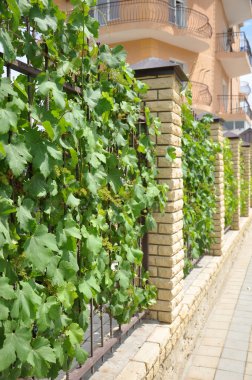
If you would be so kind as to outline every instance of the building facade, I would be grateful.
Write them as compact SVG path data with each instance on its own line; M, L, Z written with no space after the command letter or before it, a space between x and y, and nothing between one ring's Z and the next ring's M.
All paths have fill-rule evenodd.
M191 81L193 100L193 108L196 113L211 113L219 116L225 120L225 124L228 129L238 129L242 130L250 126L252 121L252 112L247 99L250 89L246 83L240 81L240 76L251 73L252 56L251 48L244 32L240 30L244 21L252 17L251 0L110 0L97 0L97 5L92 11L93 16L99 20L101 26L100 33L100 42L114 46L121 43L128 52L128 62L135 68L145 67L149 61L163 62L163 64L180 64ZM71 7L68 0L55 0L59 5L67 10Z

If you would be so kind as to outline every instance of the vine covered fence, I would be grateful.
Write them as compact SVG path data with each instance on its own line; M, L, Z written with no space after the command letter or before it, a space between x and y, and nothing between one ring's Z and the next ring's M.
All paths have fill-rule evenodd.
M143 270L141 241L144 235L155 223L151 215L152 210L165 205L166 187L155 182L156 171L154 147L147 134L158 134L158 123L145 108L144 124L140 123L143 112L139 95L146 90L145 86L134 78L133 74L125 63L125 54L120 46L111 50L106 46L97 46L93 40L98 34L98 23L89 16L88 2L76 1L73 12L68 16L57 8L51 0L37 0L31 3L26 1L7 0L0 3L1 17L0 38L4 51L0 59L0 118L1 122L0 143L0 215L0 302L1 306L0 321L0 379L15 379L20 377L55 378L60 370L68 371L74 358L80 365L86 361L88 354L81 346L95 309L101 319L106 314L120 325L129 322L136 313L147 308L155 301L156 290L148 281L148 274ZM19 75L12 77L12 70L18 71Z

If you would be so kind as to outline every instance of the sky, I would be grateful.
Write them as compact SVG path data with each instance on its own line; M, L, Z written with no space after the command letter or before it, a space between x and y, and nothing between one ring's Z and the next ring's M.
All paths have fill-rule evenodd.
M241 29L242 30L246 33L246 36L250 44L250 45L252 49L252 19L246 21ZM252 108L252 73L241 77L241 81L242 80L249 82L251 89L251 93L249 96L249 101Z

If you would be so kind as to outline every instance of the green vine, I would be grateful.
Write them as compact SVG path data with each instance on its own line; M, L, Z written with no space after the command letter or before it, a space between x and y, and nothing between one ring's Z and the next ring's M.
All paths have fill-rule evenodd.
M183 135L182 140L183 162L184 203L183 214L184 212L184 225L185 259L185 275L187 275L194 266L194 262L208 251L213 240L212 236L213 230L213 217L215 210L215 193L214 182L215 160L216 153L219 152L219 145L213 142L210 137L210 126L212 119L209 115L204 117L200 120L195 119L190 107L190 94L188 98L188 104L183 104L182 109Z
M237 186L237 182L234 176L234 171L232 159L233 156L229 140L225 137L223 144L223 149L224 171L224 188L225 210L225 227L229 227L231 225L235 211L237 210L238 205L238 201L236 195Z
M245 171L245 163L243 155L241 153L240 158L240 215L242 216L246 216L246 207L248 199L249 193L249 184L247 180L245 180L245 175L244 177Z
M0 380L10 380L22 377L55 378L61 369L67 370L74 359L83 364L88 355L80 348L89 320L89 301L100 311L101 304L120 323L127 322L136 311L147 308L155 302L156 290L148 281L148 274L143 271L141 277L137 269L142 266L143 253L139 242L142 236L156 225L150 212L155 209L164 207L166 199L166 186L157 185L154 146L147 134L158 134L159 122L151 116L148 109L144 110L148 133L138 124L142 114L140 96L147 88L136 79L125 62L125 53L120 46L111 50L105 45L99 47L93 40L98 37L98 23L89 16L90 0L72 0L73 12L69 16L57 9L52 0L7 0L0 3L1 21L0 41L3 45L5 61L10 62L16 58L26 56L31 65L42 72L34 78L19 75L11 81L4 74L4 61L0 58L0 161Z

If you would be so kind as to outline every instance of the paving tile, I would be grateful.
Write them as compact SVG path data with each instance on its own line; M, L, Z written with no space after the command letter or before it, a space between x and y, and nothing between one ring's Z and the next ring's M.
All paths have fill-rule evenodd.
M219 357L198 355L193 355L192 358L192 364L195 366L210 368L217 368L218 363L219 359Z
M208 346L201 345L198 349L197 352L198 355L204 355L209 356L220 357L222 351L222 347Z
M248 347L248 342L247 342L243 340L243 341L232 339L227 338L225 342L225 347L230 348L246 351L247 351Z
M248 362L252 363L252 352L248 352L247 358L247 362Z
M247 363L246 365L245 374L248 375L252 375L252 363Z
M241 374L230 372L229 371L217 370L216 373L214 380L243 380L243 375Z
M188 379L203 380L214 380L215 373L215 369L209 368L200 367L192 366L189 371L187 376Z
M225 330L215 329L214 328L210 329L206 328L208 329L205 329L203 335L204 333L204 337L221 338L225 338L228 332L228 331L226 328Z
M210 320L210 322L208 322L206 327L208 328L206 329L214 329L227 330L229 328L230 322L231 321L214 321Z
M229 359L221 358L218 365L218 369L220 369L226 371L230 371L243 374L245 369L245 361L241 361Z
M223 338L214 338L206 337L202 339L202 345L219 347L223 347L224 345L225 339Z
M229 331L227 335L227 339L231 339L235 340L244 341L248 342L249 341L249 337L248 333L240 331L236 332L237 331Z
M247 355L247 351L243 351L234 349L226 348L224 346L224 348L221 355L222 358L238 360L242 361L246 361Z
M235 323L232 322L229 327L229 330L232 331L244 332L248 334L250 333L251 328L252 327L248 325L244 325Z
M244 378L243 380L252 380L252 375L246 375L245 373Z

